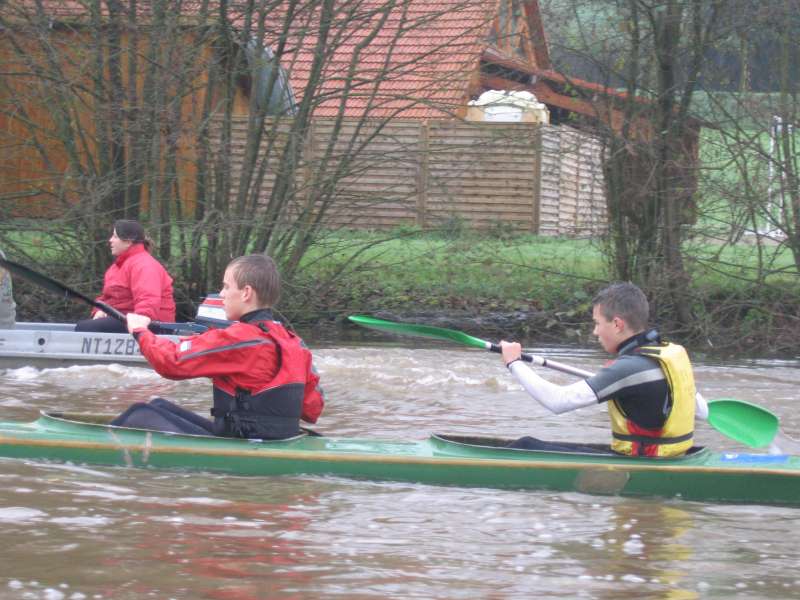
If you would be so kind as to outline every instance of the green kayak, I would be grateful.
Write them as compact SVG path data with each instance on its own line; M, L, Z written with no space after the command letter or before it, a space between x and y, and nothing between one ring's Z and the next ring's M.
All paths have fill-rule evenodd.
M511 440L489 437L437 434L424 440L410 441L329 437L304 434L288 440L274 441L245 440L165 433L109 426L110 415L42 414L33 422L0 422L0 457L167 469L189 469L257 476L290 475L322 475L375 480L417 482L425 484L584 492L594 494L673 497L696 501L794 505L800 506L800 456L739 453L718 453L698 447L682 458L631 458L608 454L571 453L522 450L503 447Z

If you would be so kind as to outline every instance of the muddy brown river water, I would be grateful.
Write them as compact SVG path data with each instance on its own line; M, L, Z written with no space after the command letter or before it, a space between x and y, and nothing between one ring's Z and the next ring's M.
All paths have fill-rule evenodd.
M579 494L441 487L312 477L247 478L207 474L40 463L0 458L0 599L107 599L416 598L425 599L584 598L589 599L800 598L800 510L780 507L721 505L658 499L633 499ZM607 442L607 417L603 406L554 417L531 400L509 376L496 356L469 349L326 345L314 349L327 394L327 408L316 429L332 435L421 439L433 432L528 434L551 439ZM209 408L209 384L204 381L171 382L146 369L116 366L0 370L0 420L33 419L39 409L115 413L136 400L159 394L203 413ZM731 361L698 359L696 368L699 389L709 398L725 396L754 401L779 414L784 432L800 438L800 360ZM567 348L531 348L536 352L585 369L598 369L605 359L597 352ZM697 442L719 449L744 449L701 422ZM548 370L546 377L566 384L571 378Z

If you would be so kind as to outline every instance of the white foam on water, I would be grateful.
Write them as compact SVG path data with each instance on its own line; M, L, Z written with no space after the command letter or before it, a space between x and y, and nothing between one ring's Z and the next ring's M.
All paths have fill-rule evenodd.
M109 501L124 501L139 500L142 498L135 494L121 494L110 492L95 490L83 491L75 492L73 496L85 498L98 498Z
M124 383L162 380L161 376L151 369L144 367L123 365L115 363L106 364L89 365L48 368L39 368L28 366L15 369L8 369L4 376L13 381L33 381L45 383L55 383L68 388L106 387L116 382Z
M35 509L24 507L5 507L0 509L0 522L13 523L19 524L21 522L42 520L48 516L46 512Z
M116 474L112 471L105 471L77 465L73 463L48 463L45 465L38 465L42 468L50 470L63 471L76 474L85 475L89 475L93 477L108 478L115 478Z
M182 503L209 506L223 506L231 504L231 501L225 499L201 497L182 497L175 500L178 503Z
M63 525L71 527L82 527L86 528L106 526L112 523L112 520L108 518L97 516L93 517L81 516L79 517L59 517L50 519L49 522L51 523Z
M7 369L4 376L10 379L20 381L25 381L37 379L40 376L41 370L30 366L13 369Z
M96 489L98 489L109 492L123 494L133 494L137 492L134 489L127 487L104 483L100 483L93 481L85 482L87 481L75 481L74 484L77 487Z

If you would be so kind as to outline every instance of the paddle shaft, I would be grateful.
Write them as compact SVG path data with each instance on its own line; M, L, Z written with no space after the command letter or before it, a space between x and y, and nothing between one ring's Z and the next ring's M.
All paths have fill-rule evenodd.
M79 300L96 308L103 311L106 315L125 323L127 319L123 313L104 302L92 299L62 283L48 277L23 265L0 257L0 266L15 274L20 276L40 286L64 297ZM205 326L193 323L169 323L157 321L151 321L149 328L155 330L168 331L172 333L200 333L208 329Z
M456 330L425 325L395 322L362 315L354 315L347 318L359 325L365 327L391 333L419 337L439 339L494 352L501 353L501 349L499 345L477 338ZM523 354L522 359L527 362L557 370L580 377L590 377L592 373L536 355Z
M591 377L594 373L543 357L526 353L522 353L521 358L523 361L569 374L585 378ZM487 342L487 347L491 352L502 353L502 348L498 345Z

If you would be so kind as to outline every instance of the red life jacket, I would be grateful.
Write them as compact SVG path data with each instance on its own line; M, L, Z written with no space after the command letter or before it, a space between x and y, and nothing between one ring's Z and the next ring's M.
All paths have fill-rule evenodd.
M300 338L275 321L250 322L260 329L267 343L272 342L276 346L279 364L279 370L269 384L260 389L248 390L234 387L230 382L220 378L214 378L212 415L214 419L214 433L220 436L265 439L281 439L300 434L300 418L314 422L322 411L323 399L320 391L317 387L307 395L306 390L311 356Z
M299 418L312 423L316 422L325 404L317 373L313 369L311 352L304 346L300 338L272 319L269 310L258 310L224 329L212 329L199 335L183 338L176 343L167 338L158 337L148 330L142 329L135 333L143 354L158 373L170 379L211 378L214 389L214 408L212 412L219 435L265 438L290 437L299 431Z

